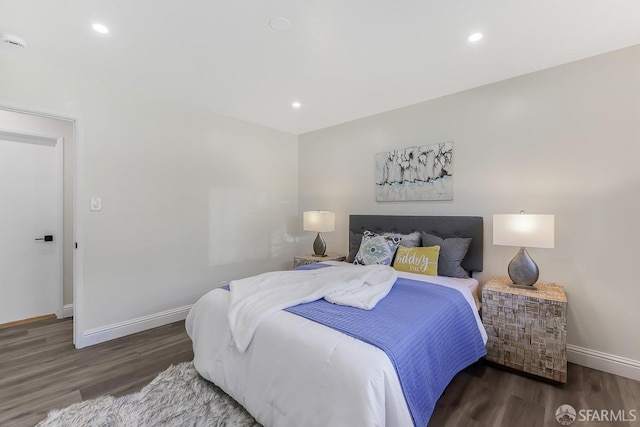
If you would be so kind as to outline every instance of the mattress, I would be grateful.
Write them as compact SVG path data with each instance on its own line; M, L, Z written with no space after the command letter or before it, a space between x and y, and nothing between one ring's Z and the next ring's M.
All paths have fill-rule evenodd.
M244 353L238 352L230 332L227 313L230 297L226 290L216 289L203 296L194 306L187 318L187 331L193 342L195 367L202 376L217 385L242 405L264 426L325 426L329 425L370 426L407 426L413 423L396 371L387 354L378 348L333 329L286 311L280 311L263 320L257 329L250 345ZM437 278L401 272L400 276L415 280L427 281L455 289L464 297L475 317L479 333L486 344L486 334L479 318L472 292L477 288L477 281L470 279Z

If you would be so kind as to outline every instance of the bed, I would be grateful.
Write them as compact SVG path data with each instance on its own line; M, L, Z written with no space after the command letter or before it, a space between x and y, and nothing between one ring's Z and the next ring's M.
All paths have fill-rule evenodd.
M486 338L472 294L478 283L472 278L437 277L401 272L391 291L370 311L340 306L321 300L295 306L265 317L256 328L246 349L239 351L231 331L229 320L230 292L225 289L216 289L206 294L195 304L186 321L187 331L193 342L195 367L202 376L217 385L247 409L262 425L269 426L398 426L426 425L439 396L456 373L483 356ZM471 237L471 243L461 265L470 275L482 270L482 217L440 217L352 215L350 219L350 246L355 246L364 230L405 234L418 231L441 237ZM385 310L403 314L395 317L414 316L416 328L403 326L402 335L430 336L431 341L403 349L407 360L429 359L423 367L406 366L383 343L374 345L371 340L344 328L391 329L395 319L370 321L368 314ZM426 297L424 307L433 304L433 312L417 315L400 294L403 290L423 292L427 287L434 293ZM425 392L409 394L407 383L418 378L421 383L429 383ZM337 262L307 266L312 269L353 269ZM315 310L324 314L324 324L308 314ZM458 330L466 330L465 335L458 335Z

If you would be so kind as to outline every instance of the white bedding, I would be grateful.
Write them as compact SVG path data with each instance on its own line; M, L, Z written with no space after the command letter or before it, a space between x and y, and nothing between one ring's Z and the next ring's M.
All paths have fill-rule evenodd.
M265 318L278 311L303 303L315 301L322 298L332 303L370 310L389 293L398 276L397 271L391 267L383 265L361 266L343 263L337 267L308 270L270 272L251 277L230 282L230 303L228 314L230 327L237 349L241 352L246 351L258 325Z
M412 422L395 370L387 356L382 350L332 329L286 311L279 311L265 318L256 330L251 344L243 354L238 351L231 335L227 314L230 300L229 291L217 289L206 294L196 303L187 317L186 329L193 342L195 367L202 376L216 384L248 410L263 426L301 427L331 426L411 426ZM482 326L468 282L458 283L459 279L439 278L400 272L401 277L431 282L455 288L465 297L476 317L485 344L486 334Z

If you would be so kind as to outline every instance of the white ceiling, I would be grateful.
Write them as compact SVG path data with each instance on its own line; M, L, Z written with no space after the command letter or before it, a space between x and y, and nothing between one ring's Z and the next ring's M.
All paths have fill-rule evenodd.
M636 0L281 0L178 1L174 0L0 0L0 32L16 34L26 40L29 48L18 54L62 68L70 69L227 115L296 134L307 132L627 46L640 44L640 1ZM276 32L268 26L272 17L285 16L293 24L287 32ZM91 23L102 22L112 30L107 36L93 32ZM479 30L486 36L476 44L468 43L467 36ZM299 111L291 108L294 99L303 103ZM20 49L5 45L0 50Z

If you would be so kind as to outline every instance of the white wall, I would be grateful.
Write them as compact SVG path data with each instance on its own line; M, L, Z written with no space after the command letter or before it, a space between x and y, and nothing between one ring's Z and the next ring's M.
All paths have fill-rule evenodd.
M183 317L189 304L221 282L272 269L289 267L294 253L294 234L297 226L297 149L295 136L173 103L57 69L29 62L15 54L0 54L0 104L78 118L79 191L78 206L80 261L76 305L80 345L88 344ZM102 212L89 212L90 197L102 197Z
M556 219L556 241L554 249L530 249L541 270L541 280L565 285L569 300L568 341L572 346L605 353L604 358L622 357L622 362L640 369L640 342L638 336L640 289L635 271L640 235L640 67L640 45L614 52L299 136L299 211L311 209L333 210L337 213L336 232L324 234L329 251L346 253L347 247L347 223L349 214L481 215L485 218L485 269L480 280L506 275L506 266L518 248L492 246L492 214L520 212L554 214ZM374 156L376 152L454 140L455 173L454 200L449 202L376 202L374 190ZM310 236L302 244L300 252L308 251Z
M10 111L0 109L0 129L43 135L59 138L63 137L64 157L64 241L63 290L63 304L68 305L73 303L73 248L74 244L73 235L73 182L74 160L75 154L73 140L73 122L37 116Z

